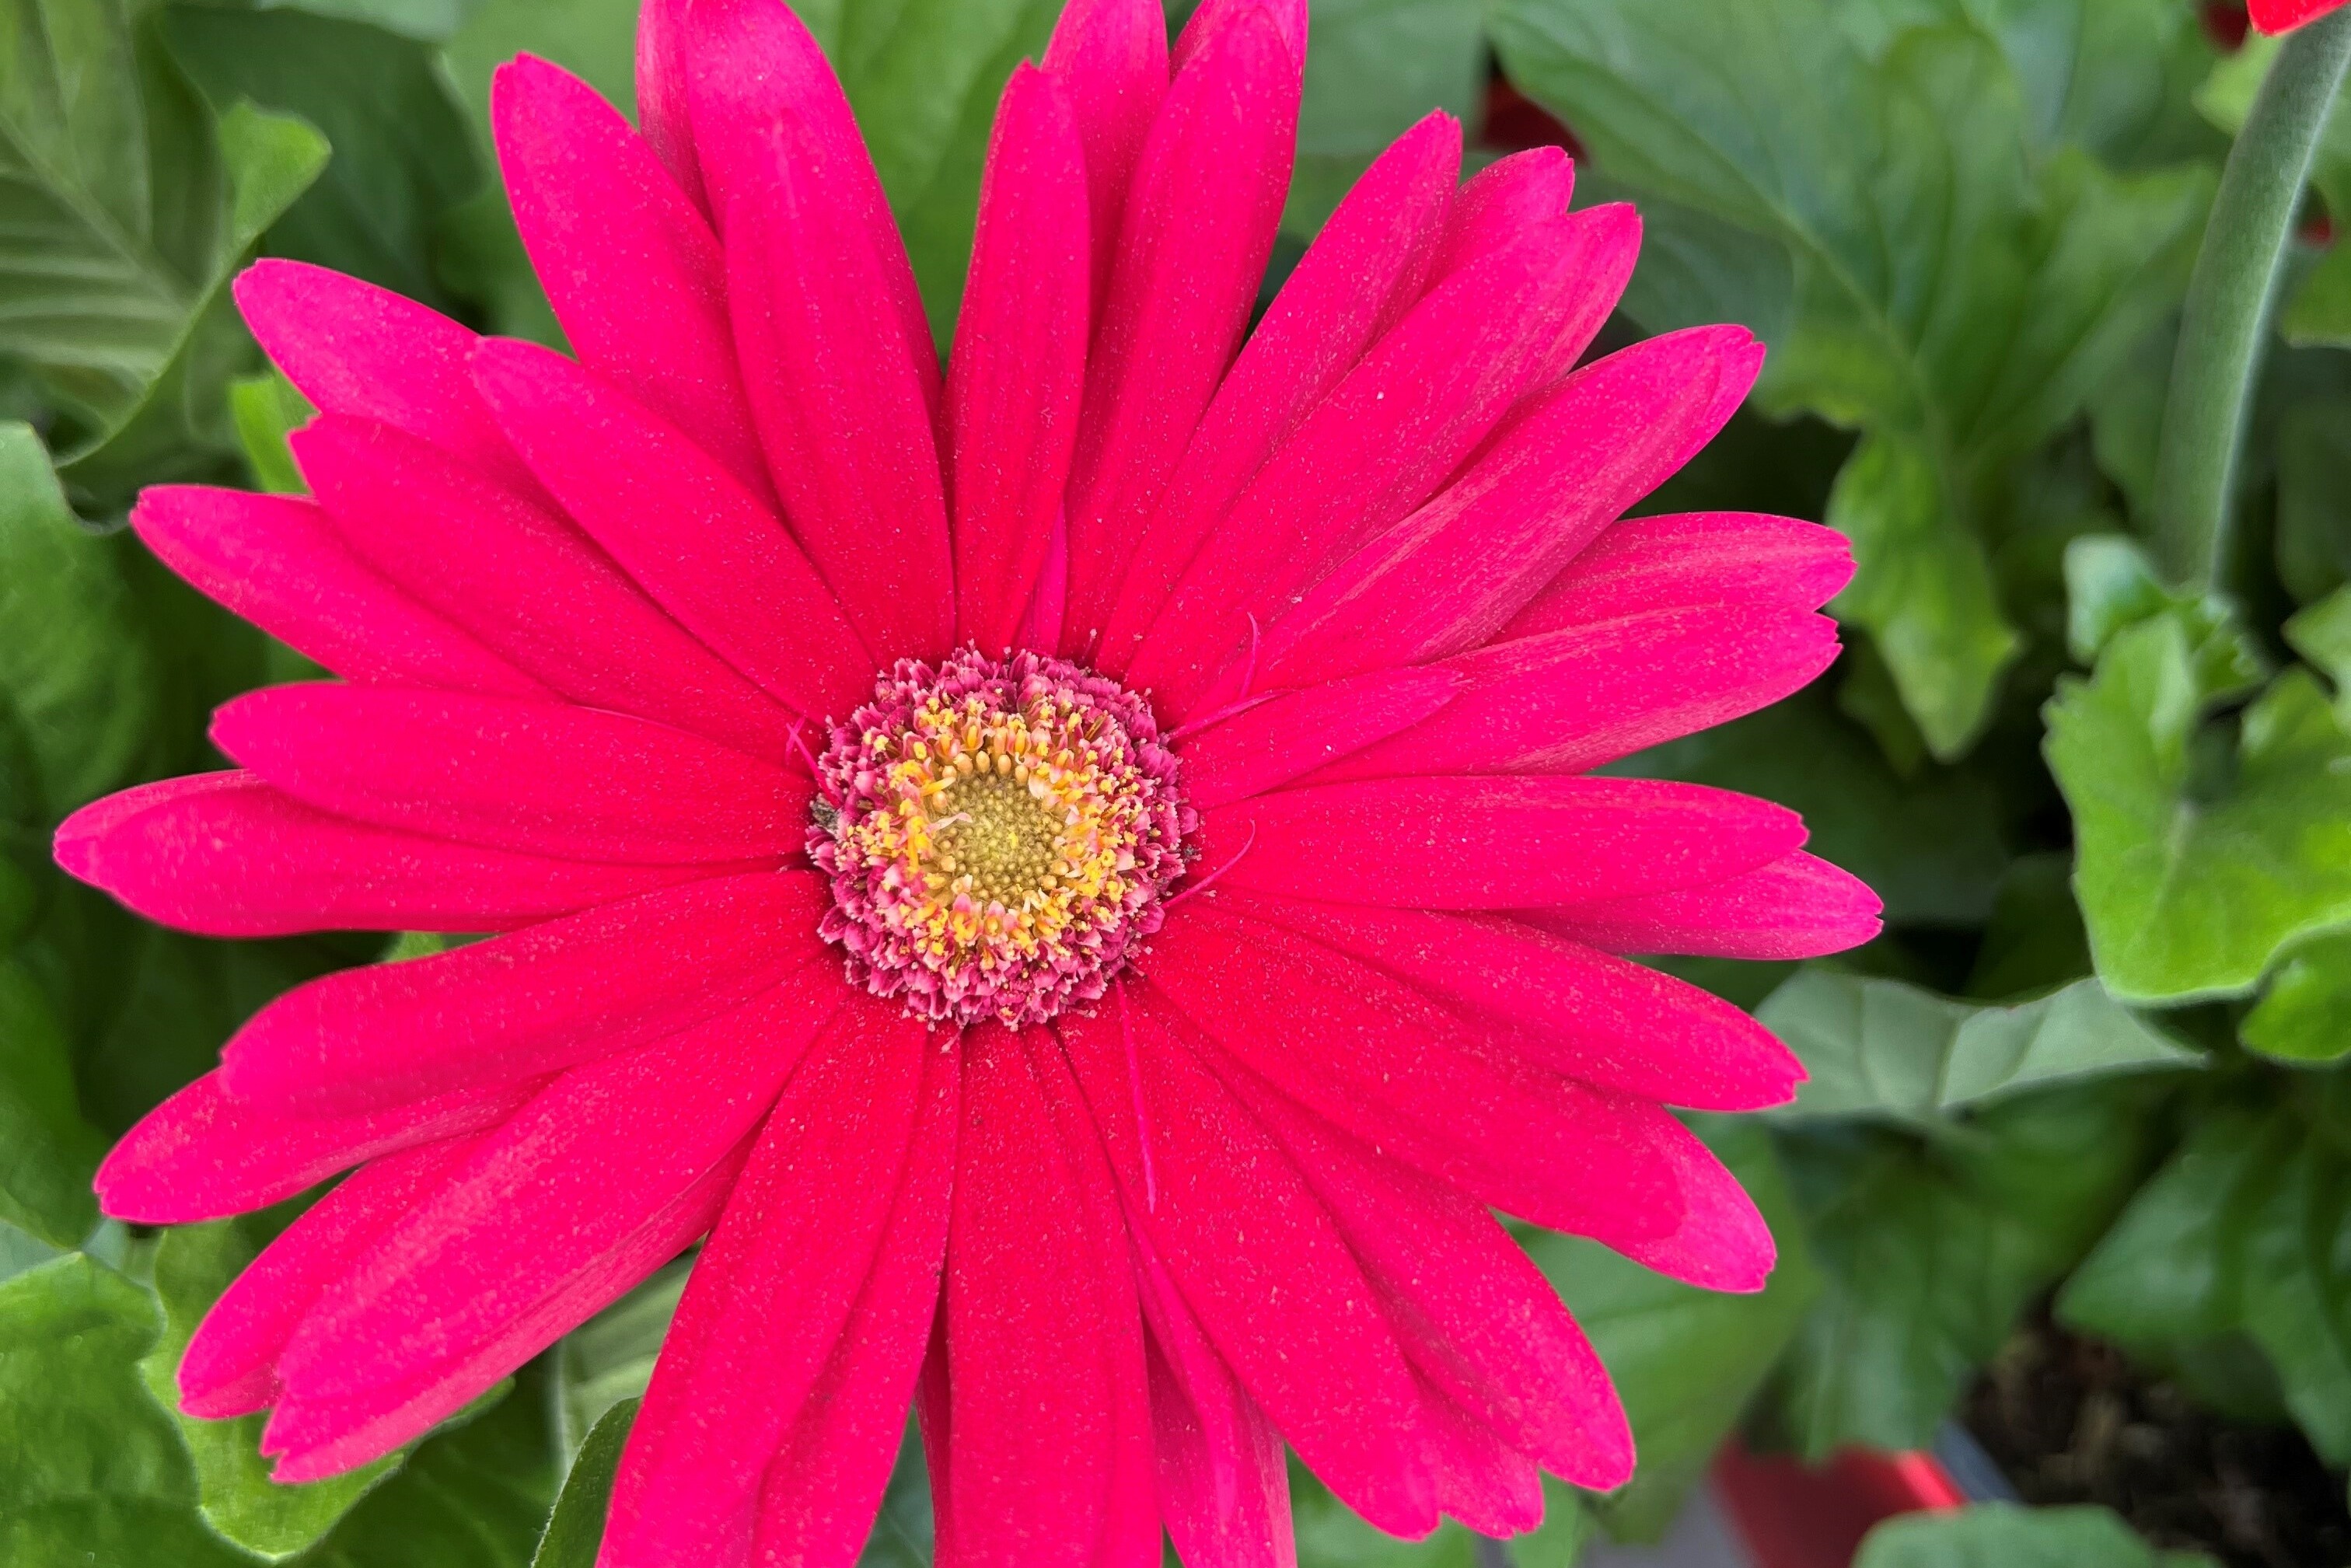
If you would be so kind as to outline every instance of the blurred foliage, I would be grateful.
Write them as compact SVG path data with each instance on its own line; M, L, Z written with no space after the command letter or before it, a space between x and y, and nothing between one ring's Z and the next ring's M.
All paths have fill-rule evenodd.
M1617 1376L1642 1447L1640 1478L1608 1499L1554 1485L1546 1528L1508 1548L1520 1568L1566 1568L1591 1538L1655 1534L1729 1431L1817 1457L1844 1443L1923 1444L2036 1300L2233 1416L2291 1416L2333 1464L2351 1461L2351 245L2300 246L2240 472L2242 559L2226 593L2164 583L2140 550L2172 325L2216 166L2266 64L2264 46L2220 55L2178 0L1321 0L1280 271L1380 146L1434 109L1460 117L1479 144L1494 71L1565 125L1582 153L1578 200L1639 203L1645 258L1606 343L1704 319L1743 322L1773 350L1750 406L1644 510L1749 507L1827 519L1852 538L1861 571L1837 605L1849 652L1823 683L1780 706L1620 766L1764 793L1805 813L1816 852L1864 876L1886 900L1886 936L1856 954L1805 966L1678 961L1671 967L1762 1012L1813 1072L1798 1102L1768 1120L1705 1127L1772 1219L1782 1267L1760 1296L1716 1297L1666 1281L1588 1242L1524 1235ZM378 955L374 939L222 943L157 931L56 873L46 843L63 814L110 789L219 764L204 737L211 707L301 663L178 586L120 526L138 486L180 478L296 488L284 435L308 413L226 308L224 284L256 251L350 270L488 329L560 343L496 180L486 111L495 66L521 49L552 57L629 109L634 0L7 0L0 76L0 1560L14 1564L585 1565L620 1443L683 1284L684 1264L653 1278L441 1432L350 1480L285 1490L263 1481L256 1420L199 1424L169 1409L175 1359L198 1315L283 1216L133 1236L97 1222L88 1179L109 1138L201 1071L242 1018L297 980ZM1014 61L1042 47L1055 0L799 0L841 69L902 223L939 340L952 329L991 106ZM1880 1530L1864 1568L2165 1563L2096 1511L1980 1510ZM1458 1526L1419 1544L1381 1539L1296 1471L1301 1562L1312 1568L1491 1566ZM928 1478L910 1438L867 1561L897 1568L929 1560ZM2321 151L2312 214L2351 230L2351 110Z

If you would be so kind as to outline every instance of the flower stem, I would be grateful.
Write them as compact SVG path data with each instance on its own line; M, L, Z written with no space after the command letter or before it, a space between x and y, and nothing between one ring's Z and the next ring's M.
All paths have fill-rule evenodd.
M2155 505L2158 544L2166 569L2184 586L2209 587L2224 582L2233 472L2284 251L2313 157L2351 57L2351 9L2346 7L2290 35L2280 47L2227 161L2189 288L2160 434Z

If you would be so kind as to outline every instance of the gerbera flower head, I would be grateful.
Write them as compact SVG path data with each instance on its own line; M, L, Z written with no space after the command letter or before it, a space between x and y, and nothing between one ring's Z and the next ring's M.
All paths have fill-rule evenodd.
M1634 1463L1624 1416L1585 1338L1492 1213L1592 1237L1681 1281L1752 1290L1773 1257L1753 1205L1668 1107L1741 1111L1785 1101L1802 1070L1745 1015L1624 955L1814 956L1872 935L1876 901L1802 849L1792 813L1733 793L1592 770L1784 696L1835 656L1821 605L1851 571L1834 533L1749 513L1622 517L1740 404L1761 350L1738 329L1700 329L1588 357L1633 266L1639 228L1624 206L1569 211L1571 168L1555 150L1510 157L1461 183L1459 128L1434 114L1372 164L1256 325L1250 319L1289 183L1307 20L1299 0L1207 0L1170 51L1157 0L1074 0L1041 63L1014 72L994 124L964 303L944 374L882 189L832 72L782 0L654 0L643 17L640 131L556 68L524 58L499 74L493 116L517 223L574 352L494 340L349 277L265 261L236 289L256 337L320 413L293 441L308 497L151 489L132 525L175 570L339 676L237 698L213 732L235 768L102 800L59 830L59 862L150 917L225 937L339 928L471 934L481 941L326 977L273 1001L112 1153L98 1180L109 1213L171 1224L255 1209L342 1173L213 1308L178 1372L192 1413L271 1411L264 1444L287 1481L340 1472L414 1438L698 1239L701 1252L624 1455L602 1552L611 1568L853 1561L914 1403L934 1478L942 1563L1156 1563L1163 1527L1194 1565L1287 1562L1286 1445L1373 1523L1417 1535L1447 1513L1496 1535L1537 1522L1542 1471L1605 1489Z

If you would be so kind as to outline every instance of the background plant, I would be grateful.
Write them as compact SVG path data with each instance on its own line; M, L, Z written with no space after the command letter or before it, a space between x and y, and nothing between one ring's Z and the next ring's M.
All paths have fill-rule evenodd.
M1578 1241L1526 1236L1616 1374L1644 1453L1640 1479L1610 1499L1558 1491L1545 1531L1508 1549L1525 1568L1563 1568L1593 1534L1656 1531L1731 1429L1817 1458L1847 1442L1921 1446L2036 1302L2235 1416L2294 1420L2330 1465L2351 1464L2351 246L2297 246L2231 495L2239 518L2220 585L2179 582L2152 565L2166 375L2217 172L2274 50L2223 51L2179 0L1322 0L1280 271L1377 148L1435 105L1480 127L1492 69L1573 129L1581 200L1636 199L1647 235L1624 332L1737 319L1772 348L1750 408L1647 509L1735 507L1823 517L1852 537L1861 570L1836 606L1849 652L1817 687L1769 712L1635 759L1632 770L1736 785L1803 810L1823 852L1885 894L1887 936L1823 964L1680 967L1759 1012L1806 1058L1813 1082L1770 1122L1708 1127L1782 1237L1784 1265L1760 1297L1704 1296ZM189 1422L163 1403L179 1347L274 1217L135 1235L97 1221L88 1176L110 1138L203 1068L243 1016L300 978L379 955L372 938L215 943L149 927L50 869L47 832L74 806L131 781L205 766L209 709L303 663L182 589L120 526L135 489L168 478L290 487L282 434L307 413L225 308L224 282L256 249L349 270L497 331L557 340L484 152L487 73L517 48L557 57L627 106L632 0L0 0L0 1561L28 1564L587 1564L620 1440L683 1275L669 1270L414 1448L341 1481L271 1488L246 1423ZM1043 47L1057 0L801 0L850 86L944 342L955 315L988 116L1010 65ZM2139 1564L2157 1560L2109 1515L1993 1511L1882 1532L1869 1568L1980 1561ZM1381 1540L1298 1476L1301 1559L1317 1564L1489 1563L1458 1529L1415 1546ZM869 1558L927 1560L920 1465L907 1463ZM2321 141L2310 217L2351 225L2351 110Z

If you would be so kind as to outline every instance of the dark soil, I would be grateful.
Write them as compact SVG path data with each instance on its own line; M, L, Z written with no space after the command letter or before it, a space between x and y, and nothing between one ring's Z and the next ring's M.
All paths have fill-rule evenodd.
M2230 1421L2196 1407L2176 1386L2137 1371L2113 1346L2067 1334L2044 1320L2023 1326L1977 1385L1961 1414L1963 1422L2027 1502L2043 1505L2095 1503L2112 1508L2159 1548L2209 1552L2231 1568L2343 1568L2351 1563L2351 1510L2346 1510L2345 1477L2326 1468L2296 1429Z

